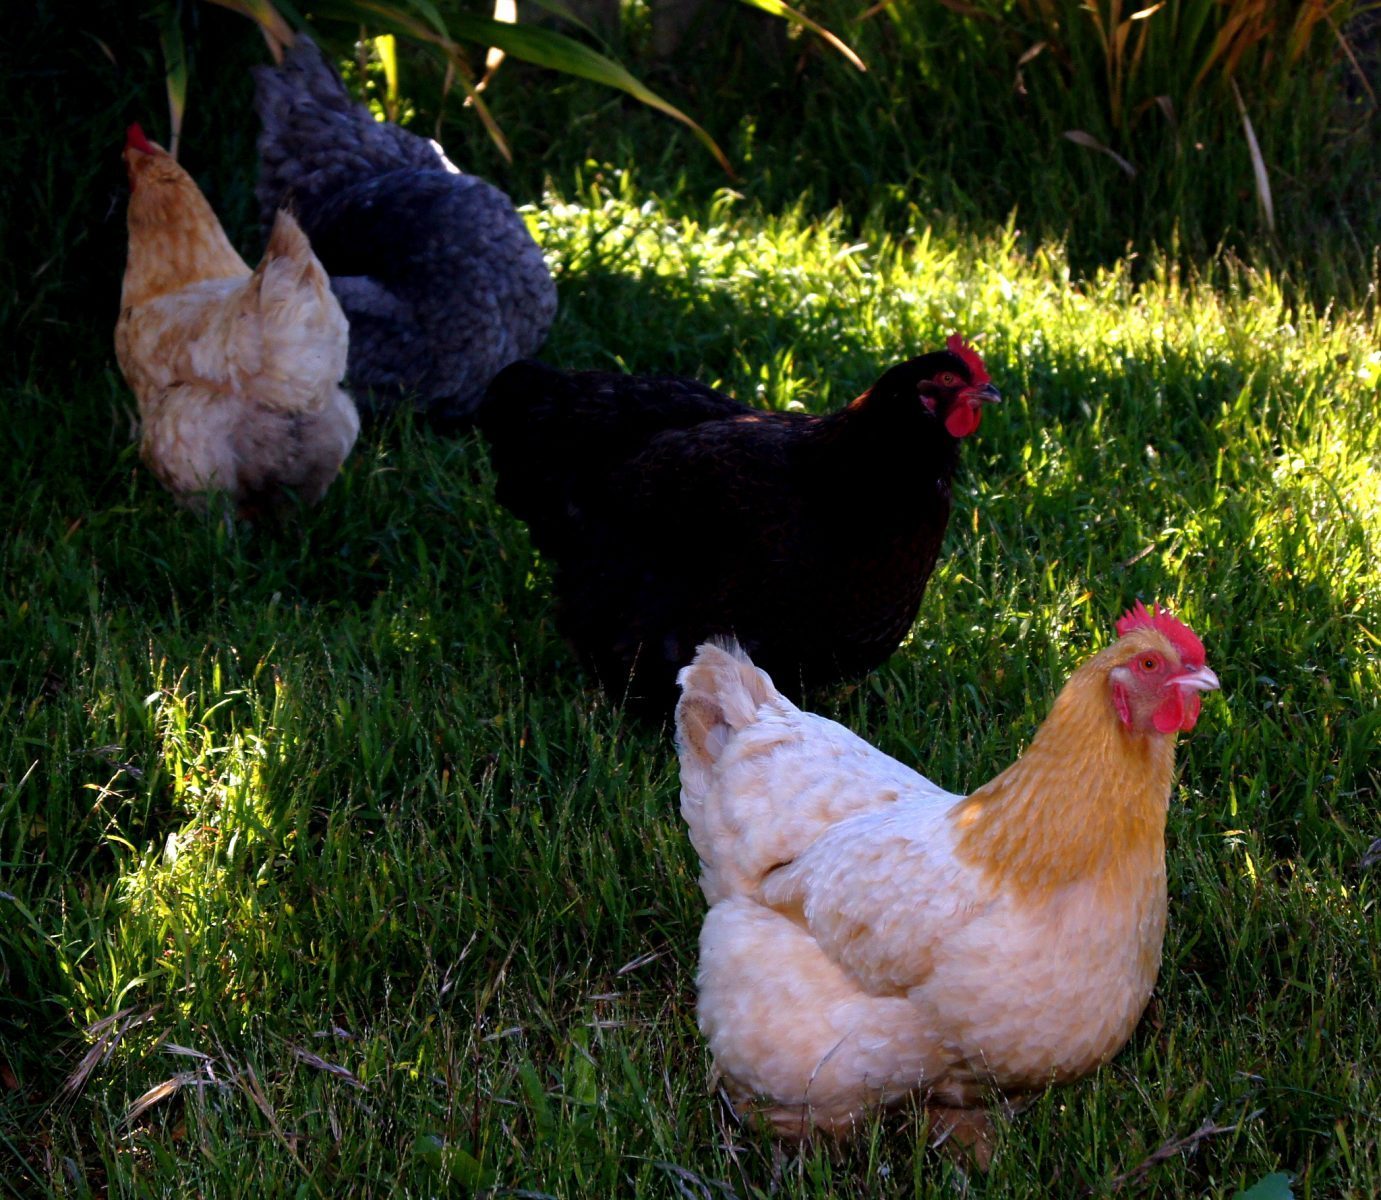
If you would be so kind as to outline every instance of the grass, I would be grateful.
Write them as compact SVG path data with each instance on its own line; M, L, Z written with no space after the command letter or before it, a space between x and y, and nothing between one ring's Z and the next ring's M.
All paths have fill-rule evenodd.
M596 694L554 633L547 577L518 523L497 507L483 446L397 423L366 436L322 505L279 529L233 531L175 510L130 447L127 394L108 348L119 256L107 235L119 109L90 127L68 118L76 185L47 156L6 199L8 371L0 385L0 715L0 1194L73 1196L604 1195L749 1197L1139 1194L1228 1197L1274 1171L1290 1172L1297 1197L1370 1197L1381 1191L1377 874L1360 863L1380 829L1381 743L1381 329L1373 302L1314 309L1280 276L1217 258L1193 270L1156 255L1079 271L1060 242L1007 227L779 203L670 176L652 151L644 169L567 162L529 213L558 273L563 308L544 355L563 365L687 371L766 405L838 406L894 361L958 329L976 338L1007 401L966 448L952 529L912 639L881 671L814 704L954 790L982 783L1023 747L1062 681L1134 597L1168 599L1202 636L1224 685L1183 745L1170 819L1171 921L1157 994L1127 1049L1091 1079L1048 1095L1005 1129L992 1174L967 1179L921 1143L921 1117L907 1110L878 1119L851 1147L790 1153L733 1124L708 1088L708 1059L694 1023L695 940L703 907L676 805L675 760L667 730L634 723ZM201 168L242 243L253 247L238 133ZM0 154L18 162L54 131L20 122ZM44 212L69 236L37 241ZM126 76L124 99L158 94Z

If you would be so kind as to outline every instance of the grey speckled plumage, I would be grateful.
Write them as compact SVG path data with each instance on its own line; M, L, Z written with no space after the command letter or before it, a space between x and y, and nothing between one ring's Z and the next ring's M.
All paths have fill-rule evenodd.
M279 207L290 207L308 235L350 323L349 385L363 410L381 413L407 398L430 417L448 425L467 423L491 378L508 363L533 353L544 339L556 312L556 290L543 257L506 194L484 181L458 171L435 142L373 119L365 107L352 101L340 77L311 39L300 34L280 65L255 68L256 106L262 125L257 196L266 223Z

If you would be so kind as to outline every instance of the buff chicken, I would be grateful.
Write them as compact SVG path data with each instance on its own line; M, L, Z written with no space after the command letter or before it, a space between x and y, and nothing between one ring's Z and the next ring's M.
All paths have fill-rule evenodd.
M719 1073L738 1112L763 1118L784 1136L846 1135L872 1111L916 1094L930 1111L932 1133L968 1142L983 1163L990 1148L989 1102L1015 1107L1042 1089L1087 1075L1117 1054L1133 1032L1157 979L1167 914L1165 830L1178 735L1195 727L1202 693L1220 686L1197 635L1169 613L1138 604L1117 623L1117 638L1074 671L1026 751L1008 769L967 795L951 794L829 719L801 711L734 645L705 644L681 675L676 727L681 769L681 810L702 865L701 886L709 907L700 936L698 1016Z
M200 509L212 493L225 496L239 515L251 518L295 500L311 504L321 499L354 445L360 425L356 407L340 385L346 365L349 326L305 235L288 212L278 213L261 262L253 271L233 248L205 197L184 169L136 125L130 128L124 153L131 186L128 214L129 248L115 339L118 362L139 404L142 461L181 503Z

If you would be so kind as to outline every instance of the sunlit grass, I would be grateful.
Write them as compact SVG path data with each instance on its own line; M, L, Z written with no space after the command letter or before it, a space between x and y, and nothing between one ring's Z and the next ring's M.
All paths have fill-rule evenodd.
M701 899L676 807L675 761L667 730L632 723L595 693L555 634L546 572L516 521L496 506L483 446L398 425L366 437L320 509L283 530L237 531L176 511L109 423L121 387L97 352L72 372L5 387L15 431L47 453L5 458L0 707L11 734L0 747L0 943L1 1013L0 1147L17 1190L68 1195L460 1194L482 1188L552 1195L949 1195L962 1183L952 1163L920 1148L916 1113L883 1118L851 1148L778 1155L767 1138L735 1129L711 1093L692 998ZM910 641L883 669L814 703L956 790L982 783L1024 746L1059 684L1133 598L1169 600L1202 634L1224 685L1185 744L1171 818L1171 926L1158 994L1130 1046L1095 1078L1045 1098L1006 1129L993 1173L967 1186L993 1197L1101 1194L1158 1148L1211 1120L1228 1131L1146 1170L1146 1194L1229 1196L1275 1169L1296 1174L1296 1195L1373 1196L1381 1180L1373 1017L1380 1004L1376 879L1357 862L1380 829L1381 468L1375 311L1292 307L1274 278L1223 263L1193 279L1164 264L1120 264L1078 279L1059 244L1033 246L1012 227L986 235L767 211L726 191L708 201L646 193L632 174L589 171L527 214L558 272L563 309L544 356L564 365L689 372L766 406L835 407L862 391L888 363L935 346L955 328L976 339L1006 399L966 447L951 532Z

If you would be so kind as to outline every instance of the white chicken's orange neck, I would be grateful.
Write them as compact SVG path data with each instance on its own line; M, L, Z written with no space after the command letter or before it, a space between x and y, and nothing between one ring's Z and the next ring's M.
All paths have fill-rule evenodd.
M138 305L200 281L247 277L251 270L230 243L208 202L185 173L168 163L181 177L137 179L130 197L128 213L129 249L122 290L122 309Z
M1084 664L1067 683L1026 752L1006 770L954 806L950 813L959 857L987 875L995 885L1036 900L1079 880L1101 880L1113 887L1157 875L1163 868L1165 822L1174 770L1174 735L1134 734L1122 726L1108 700L1108 675L1118 651L1114 645Z

